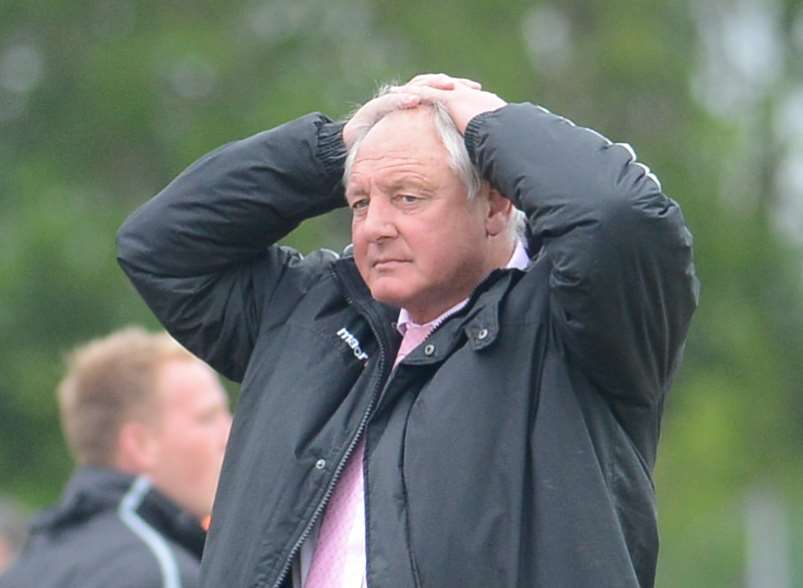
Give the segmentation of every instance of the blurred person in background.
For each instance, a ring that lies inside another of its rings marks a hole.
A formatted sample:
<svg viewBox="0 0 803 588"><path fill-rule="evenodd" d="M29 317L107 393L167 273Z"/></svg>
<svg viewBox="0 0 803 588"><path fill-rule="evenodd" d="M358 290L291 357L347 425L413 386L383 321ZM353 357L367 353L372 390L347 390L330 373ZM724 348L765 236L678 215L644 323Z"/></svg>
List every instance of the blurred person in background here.
<svg viewBox="0 0 803 588"><path fill-rule="evenodd" d="M119 262L156 315L179 342L243 386L203 562L203 586L339 588L475 587L480 588L645 588L654 584L658 542L652 478L664 399L677 368L697 297L691 237L679 208L630 149L532 104L509 104L469 80L426 74L370 100L344 124L315 113L225 146L200 159L126 220L118 235ZM352 209L352 246L341 256L323 249L306 256L276 243L304 220L345 205Z"/></svg>
<svg viewBox="0 0 803 588"><path fill-rule="evenodd" d="M226 394L214 372L164 333L154 335L134 326L81 346L70 355L66 374L57 389L63 433L78 467L64 490L61 502L38 517L32 526L30 540L17 562L0 579L1 588L190 588L199 585L200 560L206 535L201 522L210 513L231 421Z"/></svg>
<svg viewBox="0 0 803 588"><path fill-rule="evenodd" d="M0 497L0 575L12 564L22 549L28 534L28 518L17 503L6 497Z"/></svg>

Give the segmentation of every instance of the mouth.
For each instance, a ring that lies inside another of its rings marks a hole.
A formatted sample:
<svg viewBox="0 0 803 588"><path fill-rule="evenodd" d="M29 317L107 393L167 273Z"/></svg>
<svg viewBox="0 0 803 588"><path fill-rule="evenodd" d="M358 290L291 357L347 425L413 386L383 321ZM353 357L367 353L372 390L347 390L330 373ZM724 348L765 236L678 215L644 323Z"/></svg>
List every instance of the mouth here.
<svg viewBox="0 0 803 588"><path fill-rule="evenodd" d="M376 260L371 263L372 269L381 270L393 269L398 266L409 262L407 260L399 259L379 259L381 260Z"/></svg>

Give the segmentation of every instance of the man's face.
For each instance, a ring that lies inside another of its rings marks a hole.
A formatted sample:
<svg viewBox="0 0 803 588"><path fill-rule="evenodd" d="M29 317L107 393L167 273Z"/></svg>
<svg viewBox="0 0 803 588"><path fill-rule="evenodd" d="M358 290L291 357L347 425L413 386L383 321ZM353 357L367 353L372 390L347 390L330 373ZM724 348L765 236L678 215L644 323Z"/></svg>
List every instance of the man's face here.
<svg viewBox="0 0 803 588"><path fill-rule="evenodd" d="M231 418L226 395L214 372L199 360L170 360L158 369L157 384L159 415L151 427L151 441L158 457L148 473L155 486L185 509L200 519L210 513L220 473L225 448L231 424Z"/></svg>
<svg viewBox="0 0 803 588"><path fill-rule="evenodd" d="M352 236L356 264L372 295L376 300L407 309L418 323L427 322L467 297L493 267L485 225L489 207L487 197L479 196L469 202L465 185L449 166L447 153L435 129L431 111L425 108L391 113L370 130L359 147L348 182L346 196L353 213Z"/></svg>

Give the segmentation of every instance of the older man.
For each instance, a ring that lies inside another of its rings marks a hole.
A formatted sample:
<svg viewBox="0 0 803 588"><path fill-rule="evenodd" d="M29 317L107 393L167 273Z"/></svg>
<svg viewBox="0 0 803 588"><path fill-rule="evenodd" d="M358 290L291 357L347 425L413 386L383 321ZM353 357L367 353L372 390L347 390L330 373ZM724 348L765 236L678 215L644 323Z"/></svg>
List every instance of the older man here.
<svg viewBox="0 0 803 588"><path fill-rule="evenodd" d="M679 209L630 150L532 105L511 105L467 80L427 74L370 101L344 126L316 113L219 149L198 161L128 219L118 236L120 263L155 313L181 342L243 386L204 560L204 586L407 587L418 586L641 587L653 585L657 543L651 470L654 463L663 401L678 363L697 294L689 235ZM301 222L345 203L352 209L352 247L341 256L322 249L305 256L275 243ZM518 232L519 209L527 216L527 231Z"/></svg>
<svg viewBox="0 0 803 588"><path fill-rule="evenodd" d="M200 558L205 538L202 521L210 513L231 421L225 393L213 371L166 334L150 334L139 328L128 328L82 346L71 355L68 370L58 389L63 431L78 467L65 490L62 502L39 517L33 527L29 543L15 565L0 580L1 588L191 588L199 585Z"/></svg>

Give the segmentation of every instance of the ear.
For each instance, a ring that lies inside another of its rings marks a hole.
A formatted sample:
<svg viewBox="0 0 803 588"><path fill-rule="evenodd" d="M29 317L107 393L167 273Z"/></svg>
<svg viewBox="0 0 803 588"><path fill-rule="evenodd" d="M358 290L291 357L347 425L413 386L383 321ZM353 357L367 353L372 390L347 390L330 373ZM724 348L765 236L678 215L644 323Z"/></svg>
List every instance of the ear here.
<svg viewBox="0 0 803 588"><path fill-rule="evenodd" d="M499 235L506 229L512 210L512 202L493 187L489 187L488 192L488 204L489 202L488 214L486 218L486 232L489 237L495 237Z"/></svg>
<svg viewBox="0 0 803 588"><path fill-rule="evenodd" d="M124 471L134 474L141 474L150 472L158 458L158 447L152 431L146 424L139 421L127 421L122 424L117 438L117 466Z"/></svg>

